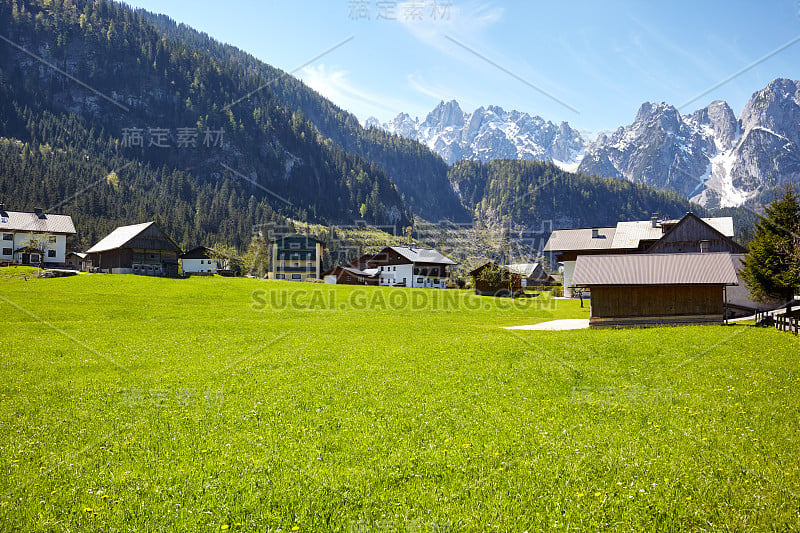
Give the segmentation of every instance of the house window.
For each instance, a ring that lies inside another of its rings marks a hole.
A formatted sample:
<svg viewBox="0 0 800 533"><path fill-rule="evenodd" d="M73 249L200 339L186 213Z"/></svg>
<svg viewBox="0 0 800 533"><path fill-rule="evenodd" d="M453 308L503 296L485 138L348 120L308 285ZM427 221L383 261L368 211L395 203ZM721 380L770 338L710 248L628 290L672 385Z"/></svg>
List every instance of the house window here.
<svg viewBox="0 0 800 533"><path fill-rule="evenodd" d="M13 239L13 234L7 233L5 234L3 234L3 240L8 241L12 241Z"/></svg>
<svg viewBox="0 0 800 533"><path fill-rule="evenodd" d="M290 249L300 249L300 243L297 242L293 242L289 244Z"/></svg>
<svg viewBox="0 0 800 533"><path fill-rule="evenodd" d="M292 274L291 277L292 280L300 280L301 278L301 274Z"/></svg>
<svg viewBox="0 0 800 533"><path fill-rule="evenodd" d="M417 278L417 283L423 283L423 279L424 278L421 277Z"/></svg>
<svg viewBox="0 0 800 533"><path fill-rule="evenodd" d="M41 262L41 255L37 253L32 253L34 254L30 254L30 262L33 263L37 263Z"/></svg>
<svg viewBox="0 0 800 533"><path fill-rule="evenodd" d="M286 279L285 276L285 274L276 274L276 279L282 280Z"/></svg>
<svg viewBox="0 0 800 533"><path fill-rule="evenodd" d="M48 242L51 244L55 244L57 240L56 237L57 236L48 236Z"/></svg>
<svg viewBox="0 0 800 533"><path fill-rule="evenodd" d="M9 256L12 255L12 248L3 248L2 251L3 255Z"/></svg>
<svg viewBox="0 0 800 533"><path fill-rule="evenodd" d="M48 250L48 257L52 258L56 257L56 251L54 250Z"/></svg>

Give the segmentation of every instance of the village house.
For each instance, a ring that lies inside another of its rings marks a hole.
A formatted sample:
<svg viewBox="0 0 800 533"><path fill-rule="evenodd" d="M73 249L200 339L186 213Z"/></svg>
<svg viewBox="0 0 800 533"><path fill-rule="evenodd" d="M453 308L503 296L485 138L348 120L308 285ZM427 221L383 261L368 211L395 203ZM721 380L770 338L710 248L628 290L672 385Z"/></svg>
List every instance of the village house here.
<svg viewBox="0 0 800 533"><path fill-rule="evenodd" d="M733 240L734 234L733 219L729 217L701 218L690 212L680 219L668 219L660 220L656 214L648 221L619 222L615 227L554 230L545 246L543 251L555 254L557 262L563 263L563 280L564 296L572 297L573 275L577 258L586 255L673 253L698 253L727 252L733 254L744 254L747 250Z"/></svg>
<svg viewBox="0 0 800 533"><path fill-rule="evenodd" d="M272 249L271 259L272 267L270 278L278 280L303 281L314 279L321 279L321 270L323 247L323 242L307 235L293 234L271 241Z"/></svg>
<svg viewBox="0 0 800 533"><path fill-rule="evenodd" d="M591 289L591 305L590 324L591 328L691 324L722 324L726 314L726 288L739 283L730 252L709 253L590 255L578 256L572 279L573 285Z"/></svg>
<svg viewBox="0 0 800 533"><path fill-rule="evenodd" d="M522 292L522 276L518 273L514 272L507 266L502 266L490 261L469 272L469 274L473 279L473 286L475 294L485 296L510 296ZM497 271L495 276L490 279L483 275L488 268L493 268Z"/></svg>
<svg viewBox="0 0 800 533"><path fill-rule="evenodd" d="M180 248L154 221L139 224L119 227L88 250L87 267L95 271L117 274L131 274L174 277L178 277L178 256L181 252Z"/></svg>
<svg viewBox="0 0 800 533"><path fill-rule="evenodd" d="M330 284L368 285L379 285L379 269L376 268L363 270L349 266L337 266L323 273L323 279L325 283Z"/></svg>
<svg viewBox="0 0 800 533"><path fill-rule="evenodd" d="M521 287L525 287L540 286L549 284L549 275L544 269L541 263L521 263L504 265L508 270L513 273L520 276L520 281Z"/></svg>
<svg viewBox="0 0 800 533"><path fill-rule="evenodd" d="M87 254L79 252L67 252L66 257L65 266L72 269L80 271L86 271L86 262Z"/></svg>
<svg viewBox="0 0 800 533"><path fill-rule="evenodd" d="M399 286L429 288L445 288L448 275L448 266L456 265L456 262L434 250L410 246L387 246L369 259L366 263L369 268L378 268L380 286Z"/></svg>
<svg viewBox="0 0 800 533"><path fill-rule="evenodd" d="M4 205L0 203L0 264L11 263L40 265L54 267L65 266L68 243L68 238L76 233L72 218L66 215L45 214L42 209L36 208L33 213L11 211L7 211Z"/></svg>
<svg viewBox="0 0 800 533"><path fill-rule="evenodd" d="M218 270L218 262L215 254L213 250L204 246L198 246L180 255L181 265L181 270L184 275L194 275L207 276L216 274Z"/></svg>

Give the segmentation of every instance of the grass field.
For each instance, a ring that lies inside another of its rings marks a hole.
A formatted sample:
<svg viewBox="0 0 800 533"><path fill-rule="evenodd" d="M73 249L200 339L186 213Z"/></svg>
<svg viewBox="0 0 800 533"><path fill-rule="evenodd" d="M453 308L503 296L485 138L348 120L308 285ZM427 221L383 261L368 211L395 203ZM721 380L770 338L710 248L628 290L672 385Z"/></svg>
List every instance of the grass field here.
<svg viewBox="0 0 800 533"><path fill-rule="evenodd" d="M151 279L133 276L86 275L55 279L20 279L20 269L0 269L3 340L0 344L0 529L7 531L303 531L797 530L800 523L800 341L786 332L744 326L548 332L503 330L498 327L589 315L576 302L538 297L514 303L453 291L344 287L229 278Z"/></svg>

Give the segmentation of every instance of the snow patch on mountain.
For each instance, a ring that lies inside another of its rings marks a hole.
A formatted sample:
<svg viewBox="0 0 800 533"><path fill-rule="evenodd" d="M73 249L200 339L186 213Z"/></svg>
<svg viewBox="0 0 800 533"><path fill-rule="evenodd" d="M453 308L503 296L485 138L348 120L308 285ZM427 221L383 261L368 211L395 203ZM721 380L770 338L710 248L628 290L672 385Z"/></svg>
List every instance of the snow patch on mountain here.
<svg viewBox="0 0 800 533"><path fill-rule="evenodd" d="M448 102L441 101L421 122L405 113L398 114L392 121L383 124L371 117L364 124L368 127L380 127L391 133L419 141L437 153L450 165L464 159L486 161L497 159L513 159L534 160L554 162L562 168L577 169L585 149L585 142L579 133L564 122L558 124L516 110L506 111L498 106L479 107L471 113L465 113L456 100Z"/></svg>
<svg viewBox="0 0 800 533"><path fill-rule="evenodd" d="M622 178L678 192L707 207L733 207L756 201L761 194L784 182L797 183L800 179L800 82L779 78L753 95L737 119L727 102L716 101L689 115L682 115L672 106L665 103L643 104L632 124L618 129L612 136L602 136L589 145L578 169L583 172Z"/></svg>

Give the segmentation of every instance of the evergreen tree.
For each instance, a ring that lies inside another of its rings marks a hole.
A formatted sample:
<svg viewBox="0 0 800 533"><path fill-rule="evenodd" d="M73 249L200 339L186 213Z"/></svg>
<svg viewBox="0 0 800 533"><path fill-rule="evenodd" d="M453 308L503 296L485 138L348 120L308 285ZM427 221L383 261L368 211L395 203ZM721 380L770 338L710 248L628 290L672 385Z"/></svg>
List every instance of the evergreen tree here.
<svg viewBox="0 0 800 533"><path fill-rule="evenodd" d="M791 187L787 185L781 197L766 207L766 216L762 216L755 229L755 236L749 244L750 252L744 257L742 274L746 285L754 297L763 301L774 297L786 301L792 299L800 286L800 202Z"/></svg>

